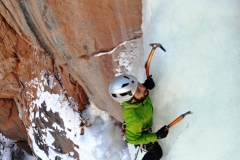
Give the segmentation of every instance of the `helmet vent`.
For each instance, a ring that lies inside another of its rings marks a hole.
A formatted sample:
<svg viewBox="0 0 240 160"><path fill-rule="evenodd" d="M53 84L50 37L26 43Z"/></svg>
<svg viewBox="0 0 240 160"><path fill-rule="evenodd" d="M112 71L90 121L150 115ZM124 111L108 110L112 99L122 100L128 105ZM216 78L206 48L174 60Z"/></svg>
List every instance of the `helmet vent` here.
<svg viewBox="0 0 240 160"><path fill-rule="evenodd" d="M130 84L128 83L126 83L122 85L122 88Z"/></svg>
<svg viewBox="0 0 240 160"><path fill-rule="evenodd" d="M132 92L130 91L127 92L119 94L124 97L125 96L127 95L132 96Z"/></svg>
<svg viewBox="0 0 240 160"><path fill-rule="evenodd" d="M112 94L112 96L116 98L118 96L116 94Z"/></svg>
<svg viewBox="0 0 240 160"><path fill-rule="evenodd" d="M125 76L123 77L129 79L131 79L129 77Z"/></svg>

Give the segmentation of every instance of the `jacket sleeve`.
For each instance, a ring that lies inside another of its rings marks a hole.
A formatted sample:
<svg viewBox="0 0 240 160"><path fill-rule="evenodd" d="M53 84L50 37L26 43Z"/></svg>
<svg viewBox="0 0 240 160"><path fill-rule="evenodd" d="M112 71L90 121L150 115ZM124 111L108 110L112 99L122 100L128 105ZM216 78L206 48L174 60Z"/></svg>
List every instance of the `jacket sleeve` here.
<svg viewBox="0 0 240 160"><path fill-rule="evenodd" d="M157 137L156 133L142 133L142 126L141 121L132 121L126 124L126 140L131 144L147 144L151 142L155 142L157 141Z"/></svg>

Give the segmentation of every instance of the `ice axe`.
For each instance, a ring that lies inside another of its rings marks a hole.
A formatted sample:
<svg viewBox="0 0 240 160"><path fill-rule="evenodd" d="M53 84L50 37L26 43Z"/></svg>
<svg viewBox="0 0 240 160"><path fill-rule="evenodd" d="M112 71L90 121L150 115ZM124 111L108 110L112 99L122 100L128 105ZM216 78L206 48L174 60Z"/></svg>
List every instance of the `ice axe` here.
<svg viewBox="0 0 240 160"><path fill-rule="evenodd" d="M158 47L161 48L165 53L166 51L160 43L150 43L150 46L152 46L152 49L145 64L146 72L146 76L148 77L151 75L149 74L150 64L151 60L156 48Z"/></svg>
<svg viewBox="0 0 240 160"><path fill-rule="evenodd" d="M190 111L189 111L181 115L170 123L166 128L164 131L167 131L168 130L173 126L182 120L186 115L194 113Z"/></svg>
<svg viewBox="0 0 240 160"><path fill-rule="evenodd" d="M194 113L190 111L189 111L181 115L170 123L166 128L164 131L167 131L168 130L173 126L182 120L186 115ZM141 144L138 149L136 154L135 155L135 156L134 160L136 160L139 152L139 150L141 150L143 146L143 144Z"/></svg>

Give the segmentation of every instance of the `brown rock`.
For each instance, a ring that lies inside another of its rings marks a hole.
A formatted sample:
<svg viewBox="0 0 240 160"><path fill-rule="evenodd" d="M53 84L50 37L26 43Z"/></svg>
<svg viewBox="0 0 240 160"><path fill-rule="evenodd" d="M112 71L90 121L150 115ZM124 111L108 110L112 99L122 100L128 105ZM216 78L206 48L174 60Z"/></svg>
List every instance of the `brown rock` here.
<svg viewBox="0 0 240 160"><path fill-rule="evenodd" d="M126 0L119 0L115 1L109 0L96 1L92 0L84 1L86 0L53 0L39 1L35 0L27 1L22 0L16 1L2 0L0 3L0 105L1 109L0 113L0 131L10 139L27 141L27 137L25 128L33 125L29 118L30 112L31 102L37 98L37 88L33 84L45 77L46 81L43 90L51 93L64 94L67 99L78 104L78 111L82 111L91 99L100 109L107 111L115 118L119 121L122 121L121 108L108 94L108 85L110 81L114 76L118 62L113 61L124 48L119 47L110 55L107 54L96 58L97 53L110 51L123 42L137 38L142 36L141 27L141 0L130 1ZM59 136L56 131L53 136L59 141L55 141L57 149L65 153L73 151L76 158L80 156L73 149L72 141L64 137ZM47 127L47 125L38 120L39 124L37 127ZM36 130L36 137L40 133Z"/></svg>
<svg viewBox="0 0 240 160"><path fill-rule="evenodd" d="M14 73L10 73L6 75L1 79L3 80L0 80L0 98L12 98L17 96L20 92L20 85L18 80Z"/></svg>
<svg viewBox="0 0 240 160"><path fill-rule="evenodd" d="M7 120L9 117L12 106L12 101L11 101L7 99L1 99L0 102L0 122Z"/></svg>
<svg viewBox="0 0 240 160"><path fill-rule="evenodd" d="M18 147L19 148L25 151L30 155L32 155L32 151L30 147L26 141L18 141L20 142L16 142L16 144Z"/></svg>
<svg viewBox="0 0 240 160"><path fill-rule="evenodd" d="M12 139L13 140L22 140L26 141L27 140L27 136L25 127L22 122L22 121L19 117L18 110L17 112L17 107L13 99L0 99L1 108L4 108L9 109L9 113L7 110L8 115L7 119L5 115L4 119L0 123L0 132L8 138Z"/></svg>

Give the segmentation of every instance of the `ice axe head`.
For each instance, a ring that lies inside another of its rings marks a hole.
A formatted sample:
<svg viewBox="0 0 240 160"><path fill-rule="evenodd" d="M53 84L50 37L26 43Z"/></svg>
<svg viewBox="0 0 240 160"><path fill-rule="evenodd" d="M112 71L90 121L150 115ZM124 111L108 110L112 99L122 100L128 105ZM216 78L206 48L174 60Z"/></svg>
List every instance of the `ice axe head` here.
<svg viewBox="0 0 240 160"><path fill-rule="evenodd" d="M154 48L154 51L157 47L161 48L165 53L166 51L160 43L150 43L150 47L151 45L153 50Z"/></svg>

